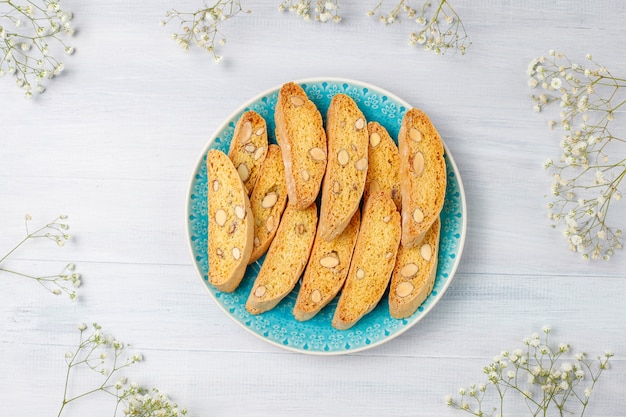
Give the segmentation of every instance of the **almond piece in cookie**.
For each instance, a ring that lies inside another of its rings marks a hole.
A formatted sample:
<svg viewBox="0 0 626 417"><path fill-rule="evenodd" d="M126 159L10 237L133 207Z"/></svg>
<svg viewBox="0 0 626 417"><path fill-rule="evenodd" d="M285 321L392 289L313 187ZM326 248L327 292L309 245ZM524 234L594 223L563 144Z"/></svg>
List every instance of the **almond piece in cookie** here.
<svg viewBox="0 0 626 417"><path fill-rule="evenodd" d="M349 268L360 225L360 210L357 210L349 224L339 236L329 242L322 238L318 231L297 297L293 312L295 318L300 321L305 321L312 318L338 294L345 281Z"/></svg>
<svg viewBox="0 0 626 417"><path fill-rule="evenodd" d="M284 212L275 237L271 244L248 298L246 304L246 309L252 314L259 314L272 309L294 288L307 263L316 233L318 216L316 203L313 203L301 211L288 205Z"/></svg>
<svg viewBox="0 0 626 417"><path fill-rule="evenodd" d="M297 84L290 82L282 86L279 93L275 111L276 139L282 150L288 194L288 204L300 209L304 209L314 202L319 193L327 162L327 143L321 115L317 107L307 96L304 90Z"/></svg>
<svg viewBox="0 0 626 417"><path fill-rule="evenodd" d="M406 112L403 118L398 138L400 159L400 183L402 199L402 246L409 248L417 246L421 241L430 227L439 216L444 204L446 185L446 168L443 143L437 131L426 114L420 110L413 108Z"/></svg>
<svg viewBox="0 0 626 417"><path fill-rule="evenodd" d="M369 162L364 193L364 197L366 200L370 193L375 193L379 191L383 191L389 193L392 199L400 211L401 205L400 178L400 160L398 148L386 129L377 122L368 122L369 144L369 150L368 154Z"/></svg>
<svg viewBox="0 0 626 417"><path fill-rule="evenodd" d="M254 220L254 241L252 254L248 263L256 262L263 254L265 254L274 238L287 201L287 194L283 161L280 149L278 145L270 144L268 150L267 155L263 164L259 172L259 178L255 187L250 197L250 202Z"/></svg>
<svg viewBox="0 0 626 417"><path fill-rule="evenodd" d="M249 258L252 252L254 227L252 213L247 193L234 165L226 154L218 150L209 150L206 157L208 185L208 253L209 268L208 280L217 290L225 292L232 292L238 287L244 275Z"/></svg>
<svg viewBox="0 0 626 417"><path fill-rule="evenodd" d="M328 241L335 239L346 227L359 207L365 185L368 168L368 135L367 124L364 116L352 98L344 94L336 94L331 101L327 114L326 125L326 134L328 145L328 162L322 188L319 231L320 236Z"/></svg>
<svg viewBox="0 0 626 417"><path fill-rule="evenodd" d="M260 168L263 163L267 153L268 145L268 139L266 122L264 118L254 111L250 110L245 112L239 119L236 125L228 154L237 170L246 188L248 195L250 195L259 177Z"/></svg>
<svg viewBox="0 0 626 417"><path fill-rule="evenodd" d="M400 245L391 281L389 295L389 306L391 316L399 319L411 316L426 299L433 289L436 277L438 260L438 252L440 232L440 220L437 218L419 245L408 249Z"/></svg>
<svg viewBox="0 0 626 417"><path fill-rule="evenodd" d="M332 326L339 330L346 330L355 325L360 319L373 310L382 298L390 280L396 257L401 235L400 215L397 211L395 204L387 193L381 192L369 196L363 207L362 220L349 272L339 298L332 322Z"/></svg>

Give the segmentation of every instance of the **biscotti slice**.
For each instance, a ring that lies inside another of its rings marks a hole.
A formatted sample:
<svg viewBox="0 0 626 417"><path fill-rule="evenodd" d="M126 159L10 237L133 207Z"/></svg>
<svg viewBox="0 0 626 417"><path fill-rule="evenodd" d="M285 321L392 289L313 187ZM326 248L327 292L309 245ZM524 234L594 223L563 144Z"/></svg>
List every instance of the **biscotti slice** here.
<svg viewBox="0 0 626 417"><path fill-rule="evenodd" d="M341 234L329 242L321 237L318 230L307 266L301 284L293 311L294 317L301 322L312 318L338 294L345 281L349 268L360 225L360 210L357 210L348 225Z"/></svg>
<svg viewBox="0 0 626 417"><path fill-rule="evenodd" d="M389 193L399 211L401 207L400 176L400 160L398 148L386 129L377 122L368 122L369 144L369 150L368 155L369 161L364 194L365 200L372 193L383 191Z"/></svg>
<svg viewBox="0 0 626 417"><path fill-rule="evenodd" d="M251 110L244 113L239 119L236 125L228 154L237 170L246 188L248 195L250 195L259 177L260 168L266 157L268 146L268 139L266 123L264 118L254 111Z"/></svg>
<svg viewBox="0 0 626 417"><path fill-rule="evenodd" d="M231 292L237 288L243 277L252 251L254 234L253 217L247 193L241 180L230 158L224 153L218 150L209 150L206 159L207 168L208 200L208 247L209 269L208 277L210 284L220 291Z"/></svg>
<svg viewBox="0 0 626 417"><path fill-rule="evenodd" d="M295 286L307 263L315 236L318 217L316 204L312 203L309 207L299 210L292 206L286 208L274 239L269 249L247 300L246 309L252 314L259 314L275 307Z"/></svg>
<svg viewBox="0 0 626 417"><path fill-rule="evenodd" d="M284 168L281 151L278 145L270 144L268 148L267 155L259 173L259 178L250 196L250 200L254 221L254 238L253 249L249 264L259 259L268 249L275 236L282 215L286 205L287 195Z"/></svg>
<svg viewBox="0 0 626 417"><path fill-rule="evenodd" d="M411 316L426 299L433 289L437 272L439 239L440 233L440 220L436 219L419 245L412 248L406 248L400 244L391 281L389 295L389 307L391 316L398 319Z"/></svg>
<svg viewBox="0 0 626 417"><path fill-rule="evenodd" d="M406 112L403 118L398 138L400 159L400 173L402 204L402 245L408 248L418 245L443 208L446 188L446 169L443 143L437 131L426 114L420 110L413 108Z"/></svg>
<svg viewBox="0 0 626 417"><path fill-rule="evenodd" d="M328 159L325 177L323 182L320 215L319 233L325 240L330 241L337 237L349 223L353 215L358 208L363 194L368 166L368 135L366 119L352 98L344 94L336 94L332 99L327 113L326 124L326 134L328 146Z"/></svg>
<svg viewBox="0 0 626 417"><path fill-rule="evenodd" d="M381 299L389 283L394 265L401 236L400 216L390 196L382 192L370 196L363 207L362 220L349 272L339 298L332 322L332 326L339 330L349 329L368 313L373 310Z"/></svg>
<svg viewBox="0 0 626 417"><path fill-rule="evenodd" d="M317 107L307 96L304 90L297 84L290 82L282 86L279 93L275 111L276 139L281 148L284 162L288 195L288 204L300 209L304 209L314 202L319 193L327 162L327 143L321 115Z"/></svg>

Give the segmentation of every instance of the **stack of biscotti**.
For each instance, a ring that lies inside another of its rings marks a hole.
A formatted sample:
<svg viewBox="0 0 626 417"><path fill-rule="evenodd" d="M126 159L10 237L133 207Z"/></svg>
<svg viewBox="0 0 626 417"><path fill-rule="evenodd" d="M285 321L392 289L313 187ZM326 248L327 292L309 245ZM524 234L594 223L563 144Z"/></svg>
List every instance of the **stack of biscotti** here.
<svg viewBox="0 0 626 417"><path fill-rule="evenodd" d="M243 278L252 251L254 230L252 213L246 189L232 162L228 156L219 150L209 150L206 160L208 184L208 234L209 282L219 290L225 292L231 292L235 290Z"/></svg>
<svg viewBox="0 0 626 417"><path fill-rule="evenodd" d="M260 314L273 308L296 287L298 280L302 278L293 312L295 319L302 321L311 319L339 295L332 323L336 329L350 329L377 305L388 289L390 314L395 318L404 318L413 314L432 291L436 276L440 227L439 217L445 199L446 177L443 142L428 116L420 109L410 108L402 118L397 145L384 127L375 120L367 120L355 101L348 95L339 93L332 98L324 124L318 109L299 85L291 82L283 85L279 92L274 116L277 145L269 144L266 121L254 111L245 111L237 122L229 153L230 165L210 152L206 159L221 168L209 168L209 280L219 291L232 291L239 285L247 265L266 255L245 306L251 314ZM222 184L228 184L229 193L225 193Z"/></svg>

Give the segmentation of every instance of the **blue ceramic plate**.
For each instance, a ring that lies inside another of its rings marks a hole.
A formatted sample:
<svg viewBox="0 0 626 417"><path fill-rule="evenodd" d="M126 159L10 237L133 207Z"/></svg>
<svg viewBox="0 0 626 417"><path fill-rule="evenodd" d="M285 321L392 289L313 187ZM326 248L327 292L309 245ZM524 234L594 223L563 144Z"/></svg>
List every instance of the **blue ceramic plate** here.
<svg viewBox="0 0 626 417"><path fill-rule="evenodd" d="M188 241L195 266L208 292L225 313L246 330L272 344L293 351L312 354L341 354L355 352L383 344L409 329L430 312L443 295L454 276L463 248L466 224L466 203L461 179L451 154L444 144L448 183L444 207L441 216L441 231L438 270L434 288L431 294L411 317L399 320L390 317L386 295L375 309L349 330L339 331L330 326L336 303L336 299L310 321L300 322L294 319L292 312L299 286L271 311L255 316L248 313L245 304L250 290L263 262L263 258L249 266L241 285L234 293L223 293L213 288L208 281L207 228L207 174L205 164L208 149L217 149L227 152L232 138L236 121L246 110L254 110L266 119L270 141L275 143L274 130L274 111L280 86L270 90L248 101L221 125L208 142L194 168L187 196L187 223ZM386 128L392 137L397 138L403 115L412 106L398 97L373 85L351 80L327 78L298 81L324 117L333 95L344 92L355 100L368 121L377 121Z"/></svg>

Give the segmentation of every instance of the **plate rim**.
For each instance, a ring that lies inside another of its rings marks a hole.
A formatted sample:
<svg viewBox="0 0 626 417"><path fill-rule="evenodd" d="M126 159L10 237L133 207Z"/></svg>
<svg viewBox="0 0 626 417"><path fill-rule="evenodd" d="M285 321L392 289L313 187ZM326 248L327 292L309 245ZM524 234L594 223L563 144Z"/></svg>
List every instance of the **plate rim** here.
<svg viewBox="0 0 626 417"><path fill-rule="evenodd" d="M200 279L205 290L224 314L247 332L269 344L284 350L307 355L328 356L333 356L349 354L360 352L382 345L400 336L420 322L438 303L438 301L427 306L418 317L398 331L393 336L357 348L328 351L305 350L282 344L267 338L251 330L230 314L208 287L203 278L204 274L194 256L194 249L191 244L191 235L189 221L191 204L190 198L197 169L203 161L206 154L218 136L235 118L253 103L264 97L276 92L282 87L283 83L266 89L247 100L229 113L225 120L214 129L202 149L194 164L188 179L187 189L185 195L185 224L186 242L196 274ZM455 276L463 254L467 228L467 207L463 182L456 162L445 141L442 139L445 154L451 164L457 182L462 214L461 229L462 233L458 241L458 254L446 280L438 292L439 300L443 297ZM290 81L299 85L312 83L335 82L345 83L380 92L396 101L408 109L415 107L404 99L385 89L370 83L349 78L337 77L309 77Z"/></svg>

